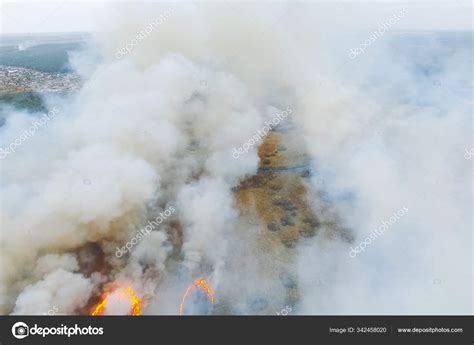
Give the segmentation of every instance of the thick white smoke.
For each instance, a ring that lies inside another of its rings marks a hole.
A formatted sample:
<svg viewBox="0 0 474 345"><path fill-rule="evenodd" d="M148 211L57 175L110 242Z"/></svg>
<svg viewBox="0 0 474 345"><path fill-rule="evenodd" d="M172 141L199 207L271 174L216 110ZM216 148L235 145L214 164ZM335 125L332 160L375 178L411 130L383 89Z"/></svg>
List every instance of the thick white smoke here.
<svg viewBox="0 0 474 345"><path fill-rule="evenodd" d="M416 79L410 65L391 56L383 37L355 61L348 58L349 49L361 42L351 34L361 28L362 19L345 15L344 5L312 4L174 4L123 5L107 6L107 18L91 49L100 50L101 62L91 66L88 54L72 59L86 80L78 94L66 101L53 100L60 114L2 162L1 180L2 204L1 222L0 313L43 314L54 306L63 314L80 313L103 290L103 286L130 285L148 303L146 313L176 313L183 289L196 275L206 274L216 292L221 287L232 311L251 312L239 298L243 291L258 289L276 299L283 293L262 273L273 268L265 253L254 252L256 236L240 234L241 215L235 206L232 190L242 179L255 173L258 167L257 147L235 160L231 150L244 144L274 113L268 109L294 108L293 116L314 166L325 182L323 188L342 227L349 228L355 241L351 243L323 235L301 241L295 250L297 260L286 263L298 278L299 300L297 311L304 314L470 313L471 288L471 166L463 157L465 145L470 145L472 105L454 92L423 92L425 85ZM122 258L115 257L116 249L130 240L141 227L171 205L177 211ZM355 259L349 256L351 246L355 246L384 220L405 205L409 211ZM29 123L31 114L12 111L1 129L2 143L10 143ZM446 87L469 71L469 64L453 54L444 64L438 78ZM402 8L394 5L381 10L367 9L375 24ZM167 10L170 14L139 40L136 35ZM314 184L310 201L317 213L321 205L319 182ZM342 26L329 32L327 17L338 18ZM419 104L402 96L406 90L421 97ZM117 51L133 42L133 49L117 58ZM114 303L108 313L123 313L123 306ZM385 71L384 82L373 72L376 68Z"/></svg>

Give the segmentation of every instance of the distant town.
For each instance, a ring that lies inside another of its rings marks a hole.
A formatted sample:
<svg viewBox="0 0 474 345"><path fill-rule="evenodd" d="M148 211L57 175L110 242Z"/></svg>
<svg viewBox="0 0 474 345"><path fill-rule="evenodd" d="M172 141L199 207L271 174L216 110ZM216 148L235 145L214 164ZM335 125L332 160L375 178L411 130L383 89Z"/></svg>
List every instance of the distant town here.
<svg viewBox="0 0 474 345"><path fill-rule="evenodd" d="M49 92L71 91L79 89L82 83L81 79L77 74L71 73L48 73L22 67L0 66L0 94L14 93L34 91Z"/></svg>

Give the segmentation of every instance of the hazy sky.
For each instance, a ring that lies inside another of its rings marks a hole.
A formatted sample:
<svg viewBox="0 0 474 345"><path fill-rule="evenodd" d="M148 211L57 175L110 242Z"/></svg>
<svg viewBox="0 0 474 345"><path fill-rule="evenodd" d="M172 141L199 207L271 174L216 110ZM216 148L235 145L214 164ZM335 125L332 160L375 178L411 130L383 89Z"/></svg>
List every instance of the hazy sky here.
<svg viewBox="0 0 474 345"><path fill-rule="evenodd" d="M81 0L46 1L38 0L20 0L10 1L0 0L1 15L0 22L1 33L25 33L48 32L93 31L100 30L98 16L105 11L116 11L111 4L114 0L103 1ZM356 11L352 5L348 8L355 13L350 18L356 22L365 21L370 22L370 18L367 18L367 12L377 17L382 14L379 5L383 3L387 8L392 4L406 4L411 14L399 23L398 30L472 30L472 4L470 0L460 0L438 1L434 0L418 1L395 1L380 0L370 3L363 1L353 0L344 2L358 5ZM125 1L131 3L140 4L140 1ZM294 3L297 7L305 4ZM321 1L306 1L310 2L323 2Z"/></svg>

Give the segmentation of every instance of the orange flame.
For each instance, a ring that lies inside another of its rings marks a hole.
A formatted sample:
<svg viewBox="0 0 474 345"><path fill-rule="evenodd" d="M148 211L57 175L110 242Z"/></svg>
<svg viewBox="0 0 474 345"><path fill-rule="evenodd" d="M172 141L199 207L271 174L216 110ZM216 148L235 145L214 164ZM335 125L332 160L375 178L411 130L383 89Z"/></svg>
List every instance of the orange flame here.
<svg viewBox="0 0 474 345"><path fill-rule="evenodd" d="M192 288L202 289L201 290L206 293L208 299L213 305L215 300L212 291L205 280L203 279L196 279L192 285L188 286L182 298L182 299L179 310L179 316L183 315L183 307L188 296Z"/></svg>
<svg viewBox="0 0 474 345"><path fill-rule="evenodd" d="M134 316L138 316L141 315L141 302L137 295L134 293L131 287L127 287L126 291L131 301L132 305L130 315Z"/></svg>
<svg viewBox="0 0 474 345"><path fill-rule="evenodd" d="M133 291L132 287L127 287L120 293L119 298L124 299L126 298L130 300L131 304L131 309L129 315L137 316L141 314L141 301L138 297ZM100 302L95 306L91 313L92 316L103 315L106 307L108 298L107 295L103 295Z"/></svg>
<svg viewBox="0 0 474 345"><path fill-rule="evenodd" d="M105 309L107 303L107 299L103 297L102 298L101 302L97 304L97 305L94 309L91 314L93 316L102 315Z"/></svg>

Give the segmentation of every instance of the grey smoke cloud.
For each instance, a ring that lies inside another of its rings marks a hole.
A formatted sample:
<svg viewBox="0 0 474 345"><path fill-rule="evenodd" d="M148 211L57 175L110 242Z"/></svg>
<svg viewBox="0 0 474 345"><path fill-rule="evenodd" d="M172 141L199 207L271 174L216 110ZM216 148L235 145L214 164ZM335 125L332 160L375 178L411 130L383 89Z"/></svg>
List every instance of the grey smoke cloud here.
<svg viewBox="0 0 474 345"><path fill-rule="evenodd" d="M387 41L379 40L368 52L351 62L346 53L368 30L360 16L340 15L330 31L323 17L334 18L339 9L325 4L271 5L261 4L176 4L172 15L120 60L113 55L148 22L170 6L151 3L143 8L114 5L90 49L100 50L101 62L90 63L91 54L77 55L72 59L87 81L74 98L58 105L61 114L2 163L2 221L0 285L0 313L43 314L55 305L61 314L74 314L102 291L103 284L131 284L147 302L145 314L176 314L184 287L197 275L205 275L217 296L230 304L228 312L253 313L246 300L256 294L265 295L280 309L286 306L281 285L266 276L274 267L266 253L256 251L257 225L242 224L242 216L234 204L232 188L258 169L257 145L235 160L231 150L247 141L276 112L290 106L307 151L325 184L315 183L309 200L317 212L324 203L317 192L323 187L342 226L350 229L357 243L390 214L405 205L410 211L366 251L351 260L349 243L322 234L300 242L287 268L297 276L300 298L292 313L313 314L410 314L469 313L472 290L470 226L472 206L471 167L462 156L471 136L470 102L449 86L459 80L472 81L463 49L444 56L437 78L445 89L426 89L426 80L415 73L413 63L393 54ZM128 241L138 229L170 205L177 205L175 214L132 249L129 256L116 258L115 249ZM11 110L1 131L3 143L23 129L31 114ZM89 260L81 250L93 243L99 244L104 260L102 270L86 273L80 263ZM397 9L383 6L362 12L376 22ZM182 244L177 255L170 242L175 221L179 223ZM427 50L444 51L435 38ZM124 307L117 304L110 313L122 313ZM408 4L407 20L416 10ZM336 197L349 191L353 198ZM315 86L316 75L325 81ZM244 225L250 234L239 231ZM431 284L438 278L443 284Z"/></svg>

